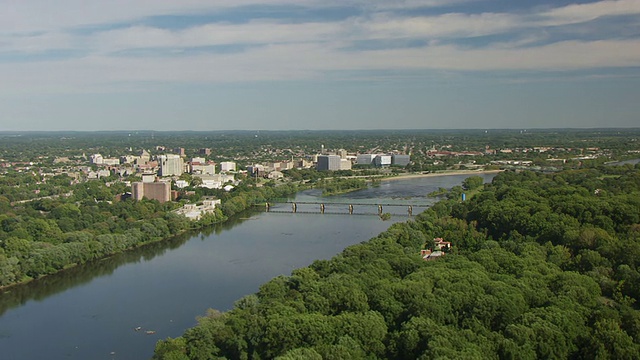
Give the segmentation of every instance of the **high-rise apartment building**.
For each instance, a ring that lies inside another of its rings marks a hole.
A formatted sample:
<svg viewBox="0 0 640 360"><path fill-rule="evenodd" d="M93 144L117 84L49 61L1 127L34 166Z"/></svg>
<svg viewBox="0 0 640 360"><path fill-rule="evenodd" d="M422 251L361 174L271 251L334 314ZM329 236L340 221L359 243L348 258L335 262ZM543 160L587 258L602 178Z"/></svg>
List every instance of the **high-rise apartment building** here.
<svg viewBox="0 0 640 360"><path fill-rule="evenodd" d="M179 155L169 154L167 155L162 155L158 156L158 161L160 168L159 176L166 176L181 175L184 171L184 163L182 159Z"/></svg>
<svg viewBox="0 0 640 360"><path fill-rule="evenodd" d="M145 198L152 200L156 200L162 203L166 202L171 200L171 184L167 182L156 182L148 183L140 182L136 182L132 184L132 198L136 200L141 200Z"/></svg>

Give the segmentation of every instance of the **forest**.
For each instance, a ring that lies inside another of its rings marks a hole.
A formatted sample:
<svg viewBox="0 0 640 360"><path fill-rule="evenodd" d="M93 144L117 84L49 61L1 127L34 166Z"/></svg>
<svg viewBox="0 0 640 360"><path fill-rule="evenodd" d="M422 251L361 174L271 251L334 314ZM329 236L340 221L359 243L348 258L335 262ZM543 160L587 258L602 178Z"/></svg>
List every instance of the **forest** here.
<svg viewBox="0 0 640 360"><path fill-rule="evenodd" d="M213 309L199 319L199 323L179 337L157 342L154 359L569 359L637 359L640 349L640 168L627 165L574 170L547 174L526 171L501 173L489 184L481 185L470 199L462 202L458 196L448 196L410 221L394 224L385 232L368 241L348 248L331 260L321 260L263 284L257 293L238 300L232 310L222 313ZM436 250L435 237L452 243L443 249L445 255L430 261L423 260L420 250ZM476 180L469 180L464 187L476 187Z"/></svg>

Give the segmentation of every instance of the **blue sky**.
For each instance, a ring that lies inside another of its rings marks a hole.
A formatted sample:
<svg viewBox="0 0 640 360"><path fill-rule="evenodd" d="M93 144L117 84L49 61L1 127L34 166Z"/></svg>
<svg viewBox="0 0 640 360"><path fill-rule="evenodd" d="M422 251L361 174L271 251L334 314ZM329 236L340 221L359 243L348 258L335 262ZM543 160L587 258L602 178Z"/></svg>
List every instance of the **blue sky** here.
<svg viewBox="0 0 640 360"><path fill-rule="evenodd" d="M241 0L225 1L203 0L0 0L0 130L83 130L382 129L605 127L639 127L640 121L640 0L573 1L451 0Z"/></svg>

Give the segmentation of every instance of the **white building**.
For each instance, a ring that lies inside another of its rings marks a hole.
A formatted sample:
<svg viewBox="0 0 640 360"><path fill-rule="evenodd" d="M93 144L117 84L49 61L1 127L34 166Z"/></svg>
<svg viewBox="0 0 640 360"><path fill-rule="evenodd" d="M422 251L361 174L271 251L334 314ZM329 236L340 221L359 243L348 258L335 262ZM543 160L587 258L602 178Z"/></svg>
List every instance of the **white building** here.
<svg viewBox="0 0 640 360"><path fill-rule="evenodd" d="M118 158L103 158L102 163L103 165L107 165L112 166L120 165L120 159Z"/></svg>
<svg viewBox="0 0 640 360"><path fill-rule="evenodd" d="M278 179L282 179L284 176L285 175L281 172L276 170L271 172L267 175L268 179L276 180Z"/></svg>
<svg viewBox="0 0 640 360"><path fill-rule="evenodd" d="M215 174L215 163L211 162L207 163L203 162L192 162L190 165L190 171L192 174L213 175Z"/></svg>
<svg viewBox="0 0 640 360"><path fill-rule="evenodd" d="M233 183L235 179L233 175L221 174L217 174L215 175L195 175L200 178L201 178L202 182L201 187L212 189L218 189L222 188L225 183L231 182Z"/></svg>
<svg viewBox="0 0 640 360"><path fill-rule="evenodd" d="M94 154L90 156L91 163L94 164L103 164L103 156L100 154Z"/></svg>
<svg viewBox="0 0 640 360"><path fill-rule="evenodd" d="M190 184L185 180L176 180L175 183L176 187L182 189L188 186Z"/></svg>
<svg viewBox="0 0 640 360"><path fill-rule="evenodd" d="M345 159L341 159L340 164L340 170L351 170L352 166L351 160Z"/></svg>
<svg viewBox="0 0 640 360"><path fill-rule="evenodd" d="M154 173L145 173L141 175L142 182L145 183L150 183L155 182L156 176L156 174Z"/></svg>
<svg viewBox="0 0 640 360"><path fill-rule="evenodd" d="M222 162L220 163L221 167L221 172L229 172L236 171L236 163L234 162Z"/></svg>
<svg viewBox="0 0 640 360"><path fill-rule="evenodd" d="M199 206L195 204L187 204L183 206L184 207L175 211L175 212L183 215L191 220L199 220L203 214L209 213L214 211L217 206L221 204L221 200L216 199L214 200L204 200L202 205Z"/></svg>
<svg viewBox="0 0 640 360"><path fill-rule="evenodd" d="M120 163L123 164L129 164L133 163L138 159L139 159L138 157L131 155L125 155L120 157Z"/></svg>
<svg viewBox="0 0 640 360"><path fill-rule="evenodd" d="M389 155L377 155L374 159L373 164L378 167L390 166L392 161L392 157Z"/></svg>
<svg viewBox="0 0 640 360"><path fill-rule="evenodd" d="M179 155L171 154L166 155L162 155L158 156L158 162L160 167L160 171L159 176L165 176L182 175L184 168L184 163L182 159Z"/></svg>

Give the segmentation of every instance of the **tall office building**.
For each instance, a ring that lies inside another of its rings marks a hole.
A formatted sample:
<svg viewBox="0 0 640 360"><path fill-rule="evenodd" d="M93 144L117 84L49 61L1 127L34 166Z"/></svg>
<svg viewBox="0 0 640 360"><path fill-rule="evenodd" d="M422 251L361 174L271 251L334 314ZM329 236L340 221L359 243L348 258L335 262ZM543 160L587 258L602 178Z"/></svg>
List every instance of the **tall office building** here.
<svg viewBox="0 0 640 360"><path fill-rule="evenodd" d="M339 155L319 155L318 157L316 169L321 171L323 170L327 170L331 171L340 170L341 159Z"/></svg>
<svg viewBox="0 0 640 360"><path fill-rule="evenodd" d="M359 165L373 165L373 161L377 155L375 154L361 154L357 155L356 163Z"/></svg>
<svg viewBox="0 0 640 360"><path fill-rule="evenodd" d="M396 154L392 155L392 165L403 166L405 166L409 164L410 162L410 157L409 155L405 155Z"/></svg>

